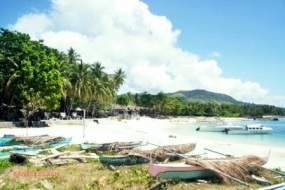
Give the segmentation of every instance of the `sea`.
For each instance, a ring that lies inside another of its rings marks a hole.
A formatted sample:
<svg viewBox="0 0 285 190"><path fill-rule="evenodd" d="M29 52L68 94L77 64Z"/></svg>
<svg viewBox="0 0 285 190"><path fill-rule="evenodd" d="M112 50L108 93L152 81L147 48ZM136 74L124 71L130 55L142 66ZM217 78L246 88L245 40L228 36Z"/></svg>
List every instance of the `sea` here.
<svg viewBox="0 0 285 190"><path fill-rule="evenodd" d="M268 120L244 120L242 121L238 120L234 121L230 121L230 123L239 125L260 124L266 127L269 127L273 129L269 134L228 134L220 132L210 132L196 131L196 128L202 125L205 125L205 123L187 123L171 128L176 134L191 138L192 136L196 139L203 139L220 141L230 143L236 143L256 145L261 145L276 147L285 148L285 118L278 118L278 121Z"/></svg>

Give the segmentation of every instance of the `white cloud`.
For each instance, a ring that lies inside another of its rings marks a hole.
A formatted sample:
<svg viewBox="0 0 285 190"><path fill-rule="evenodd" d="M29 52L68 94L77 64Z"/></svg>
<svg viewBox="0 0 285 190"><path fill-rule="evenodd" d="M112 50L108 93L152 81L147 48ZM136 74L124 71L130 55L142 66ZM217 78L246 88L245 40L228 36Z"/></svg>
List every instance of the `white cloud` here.
<svg viewBox="0 0 285 190"><path fill-rule="evenodd" d="M15 25L11 26L13 30L28 33L34 38L39 39L44 39L45 44L65 52L72 47L80 54L84 62L92 63L99 60L107 70L104 71L112 73L119 67L126 71L127 77L126 84L121 88L121 92L145 92L156 93L160 91L169 92L180 90L204 89L210 91L228 94L238 100L247 102L281 104L278 106L285 106L284 97L277 97L269 100L267 96L268 90L264 89L258 84L254 82L244 82L239 79L225 78L221 77L222 70L215 60L208 60L200 61L198 56L180 49L176 47L176 42L180 33L180 30L173 30L171 22L166 17L154 15L148 10L148 6L138 0L66 0L52 0L52 8L47 14L41 14L33 13L20 17ZM217 52L212 52L211 56L218 57L221 55Z"/></svg>
<svg viewBox="0 0 285 190"><path fill-rule="evenodd" d="M11 26L9 26L13 28L13 30L22 31L26 33L30 34L31 38L36 38L49 29L51 29L53 26L53 21L49 19L47 15L43 13L38 14L34 13L30 13L30 14L25 15L18 19L17 23L15 25Z"/></svg>
<svg viewBox="0 0 285 190"><path fill-rule="evenodd" d="M220 53L216 52L212 52L212 54L211 52L209 56L212 57L220 57L222 55Z"/></svg>

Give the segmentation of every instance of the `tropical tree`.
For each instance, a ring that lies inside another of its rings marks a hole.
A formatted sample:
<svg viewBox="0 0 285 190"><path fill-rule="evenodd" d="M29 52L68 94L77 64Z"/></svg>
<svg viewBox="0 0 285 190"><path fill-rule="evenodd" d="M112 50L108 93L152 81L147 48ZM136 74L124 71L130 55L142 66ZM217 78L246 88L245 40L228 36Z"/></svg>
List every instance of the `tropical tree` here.
<svg viewBox="0 0 285 190"><path fill-rule="evenodd" d="M69 77L68 77L71 83L73 88L73 93L72 91L73 97L74 97L85 100L89 100L88 99L91 93L91 89L90 72L90 66L86 64L83 63L81 59L81 63L77 63L72 65L71 66Z"/></svg>
<svg viewBox="0 0 285 190"><path fill-rule="evenodd" d="M73 64L77 63L78 60L82 60L80 59L80 55L75 51L75 48L74 50L71 46L68 50L67 59L68 57L68 62L69 64Z"/></svg>
<svg viewBox="0 0 285 190"><path fill-rule="evenodd" d="M28 35L17 32L12 32L5 29L1 29L0 38L0 48L5 59L1 61L3 76L4 76L5 90L4 94L8 99L10 104L22 106L26 109L26 124L30 116L39 109L52 110L59 107L59 101L62 91L62 84L63 80L59 71L59 63L56 56L58 54L57 50L48 47L44 45L42 40L38 41L32 41Z"/></svg>
<svg viewBox="0 0 285 190"><path fill-rule="evenodd" d="M115 90L118 91L119 87L123 84L124 84L126 77L126 75L124 71L120 68L117 70L116 70L113 78L113 82Z"/></svg>
<svg viewBox="0 0 285 190"><path fill-rule="evenodd" d="M116 102L118 104L122 106L128 106L130 104L130 100L128 95L127 94L123 94L119 96L118 95Z"/></svg>

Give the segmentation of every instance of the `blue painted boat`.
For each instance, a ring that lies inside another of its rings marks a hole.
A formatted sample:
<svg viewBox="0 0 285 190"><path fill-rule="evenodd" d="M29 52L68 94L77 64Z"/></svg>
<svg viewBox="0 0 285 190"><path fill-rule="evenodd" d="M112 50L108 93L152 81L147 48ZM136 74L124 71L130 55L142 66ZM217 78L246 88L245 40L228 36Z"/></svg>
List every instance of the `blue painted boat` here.
<svg viewBox="0 0 285 190"><path fill-rule="evenodd" d="M0 144L3 146L7 146L24 145L33 145L37 144L40 145L42 138L49 137L49 135L41 135L39 136L18 137L15 137L10 139L4 143ZM72 137L67 138L61 137L51 137L50 139L46 139L44 144L57 145L57 144L68 143L72 140Z"/></svg>
<svg viewBox="0 0 285 190"><path fill-rule="evenodd" d="M119 166L124 165L132 165L148 163L149 161L149 159L145 157L143 157L139 155L120 155L108 156L100 155L99 160L102 164L109 165Z"/></svg>
<svg viewBox="0 0 285 190"><path fill-rule="evenodd" d="M0 152L0 160L2 160L9 159L12 152L13 153L18 153L31 156L34 155L36 155L43 151L47 151L56 148L54 149L65 147L71 143L72 137L68 137L70 138L65 138L65 139L49 145L53 146L50 148L44 148L44 146L32 146L34 147L24 146L13 147L10 149L8 149L5 151Z"/></svg>
<svg viewBox="0 0 285 190"><path fill-rule="evenodd" d="M144 145L142 141L132 141L130 142L114 142L99 144L81 144L81 148L84 150L90 150L103 151L112 150L116 150L120 151L120 150L136 148L137 147L142 146Z"/></svg>
<svg viewBox="0 0 285 190"><path fill-rule="evenodd" d="M9 134L4 134L3 137L0 138L0 147L3 143L4 144L8 141L15 137L15 135Z"/></svg>

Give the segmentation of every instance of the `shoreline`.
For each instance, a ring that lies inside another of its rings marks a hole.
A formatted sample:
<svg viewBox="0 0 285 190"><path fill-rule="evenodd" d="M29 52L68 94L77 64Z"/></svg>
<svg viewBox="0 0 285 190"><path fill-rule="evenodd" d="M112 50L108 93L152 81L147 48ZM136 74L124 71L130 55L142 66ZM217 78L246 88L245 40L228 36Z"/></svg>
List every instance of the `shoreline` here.
<svg viewBox="0 0 285 190"><path fill-rule="evenodd" d="M162 145L179 144L193 142L197 143L196 149L190 154L199 154L207 152L206 157L223 157L216 153L205 151L205 148L218 152L235 156L241 156L251 154L262 157L267 156L270 150L271 150L269 162L264 166L268 168L279 168L285 172L285 149L280 147L275 147L263 146L255 144L249 144L227 142L222 140L221 141L209 139L185 136L177 131L176 133L170 128L178 127L186 123L189 124L197 124L195 118L189 118L176 122L171 119L157 119L146 117L140 117L140 119L123 120L119 121L114 118L106 118L98 119L99 125L92 120L85 120L85 127L83 125L58 125L54 122L50 127L34 128L0 128L0 136L7 134L13 134L17 136L26 136L27 130L29 136L48 134L48 135L53 136L73 137L71 144L80 144L86 142L93 142L100 143L124 141L136 141L140 140L161 146ZM155 146L147 145L145 149L155 148ZM175 138L170 138L170 135L175 136Z"/></svg>

